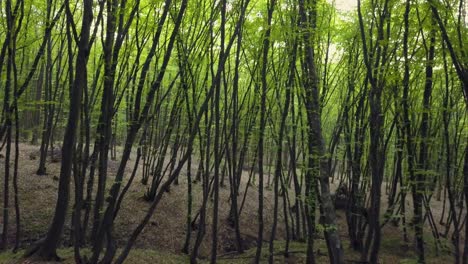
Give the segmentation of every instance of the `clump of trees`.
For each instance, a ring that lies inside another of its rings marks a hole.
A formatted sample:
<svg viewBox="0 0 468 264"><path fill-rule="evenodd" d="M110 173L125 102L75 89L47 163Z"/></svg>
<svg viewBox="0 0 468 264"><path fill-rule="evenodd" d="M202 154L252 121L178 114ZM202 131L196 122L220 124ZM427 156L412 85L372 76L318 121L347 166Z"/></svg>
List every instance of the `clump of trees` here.
<svg viewBox="0 0 468 264"><path fill-rule="evenodd" d="M378 263L383 228L390 222L401 226L403 241L415 244L418 261L424 263L430 234L437 250L441 250L441 237L450 237L455 263L468 262L468 242L460 236L462 229L468 237L468 142L466 125L468 101L468 61L466 4L465 0L427 1L358 0L356 10L343 14L330 2L317 0L281 1L220 0L216 1L77 0L55 1L4 0L0 4L0 80L2 107L0 135L3 158L3 227L0 245L3 250L22 247L20 196L18 189L20 141L40 144L37 177L47 177L47 161L57 148L61 149L58 196L52 221L43 238L29 247L26 256L44 260L58 260L57 249L61 244L68 212L72 211L72 239L76 263L122 263L170 188L182 181L187 183L186 239L182 250L196 264L201 243L209 238L212 247L210 261L216 263L218 255L220 221L228 221L233 228L236 250L241 254L245 249L240 221L247 191L258 190L257 224L258 228L255 262L259 263L267 238L269 263L273 263L278 224L285 224L286 257L292 240L307 242L307 263L315 263L314 242L316 234L323 231L331 263L343 263L346 256L339 230L347 230L352 250L360 251L362 261ZM141 186L150 205L145 216L118 252L113 226L129 188L135 185ZM273 223L265 227L264 193L270 186L274 194ZM230 188L229 216L219 214L219 192L222 187ZM430 207L433 200L444 200L443 215L438 220ZM337 226L336 209L344 209L347 226ZM14 210L15 239L13 245L9 239L12 206ZM332 194L335 184L345 198L340 206ZM108 171L109 159L118 161L116 174ZM130 174L125 173L131 157L135 162ZM194 193L193 184L201 185L201 193ZM193 202L195 195L203 197L200 205ZM91 249L89 254L82 254L85 247ZM212 237L204 237L210 227Z"/></svg>

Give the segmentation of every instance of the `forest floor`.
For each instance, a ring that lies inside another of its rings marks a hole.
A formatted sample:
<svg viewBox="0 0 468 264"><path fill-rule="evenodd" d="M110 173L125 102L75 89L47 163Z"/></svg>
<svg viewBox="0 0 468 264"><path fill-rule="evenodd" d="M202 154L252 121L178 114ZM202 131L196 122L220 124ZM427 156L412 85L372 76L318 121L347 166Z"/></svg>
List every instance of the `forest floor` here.
<svg viewBox="0 0 468 264"><path fill-rule="evenodd" d="M139 237L126 263L187 263L188 257L181 252L186 234L187 183L185 179L186 171L182 171L179 185L173 185L168 193L164 194L163 198L151 220ZM23 248L43 237L51 221L56 201L60 163L49 161L47 165L48 175L38 177L35 173L38 165L38 146L20 144L19 189L19 199L21 211L21 244ZM251 263L255 255L255 244L257 229L257 200L258 194L255 186L250 186L247 193L244 207L240 216L241 233L244 241L244 246L249 249L243 254L234 254L234 233L227 220L229 212L229 197L228 178L225 186L220 189L219 256L219 263ZM141 174L140 170L140 179L136 179L123 202L121 211L116 219L114 230L118 246L124 246L126 240L143 218L149 206L143 197L148 187L140 184ZM382 230L381 263L415 263L415 254L412 243L408 245L403 242L401 228L389 223ZM283 255L285 243L285 231L282 210L280 212L275 247L276 263L305 263L305 243L291 242L290 255L287 259ZM441 248L437 251L428 225L425 229L427 263L454 262L449 252L452 247L449 240L441 238ZM343 211L338 211L337 215L340 234L344 245L346 262L358 263L360 255L349 247L346 219ZM273 192L270 187L265 192L265 241L268 241L273 217ZM208 204L207 232L199 253L201 262L205 261L209 256L211 245L211 217L212 205L211 200ZM63 248L59 252L65 263L73 263L73 251L70 247L70 220L68 220L64 232ZM324 240L320 235L315 244L317 263L328 263L327 250ZM15 254L7 252L0 254L0 263L25 263L21 251ZM433 200L431 207L440 232L444 233L445 227L438 224L444 203ZM194 201L193 206L193 216L201 205L201 184L193 184ZM112 183L119 161L109 161L108 187ZM14 244L15 223L14 210L10 210L10 245ZM249 173L245 170L241 187L240 198L244 195ZM127 166L127 175L130 175L133 165L134 156ZM383 191L382 202L383 213L385 210L387 197ZM268 243L265 243L264 254L266 261L268 252ZM13 209L13 188L10 186L11 196L10 202ZM3 174L4 159L0 158L0 169ZM3 225L3 210L0 214L0 226ZM407 210L410 211L412 207L408 197ZM410 237L409 241L413 241L411 228L408 227ZM192 231L192 238L196 237L196 231ZM3 192L3 176L0 180ZM0 203L3 204L3 193L0 198ZM193 176L197 166L193 166ZM407 222L411 219L408 212ZM331 187L336 188L335 184Z"/></svg>

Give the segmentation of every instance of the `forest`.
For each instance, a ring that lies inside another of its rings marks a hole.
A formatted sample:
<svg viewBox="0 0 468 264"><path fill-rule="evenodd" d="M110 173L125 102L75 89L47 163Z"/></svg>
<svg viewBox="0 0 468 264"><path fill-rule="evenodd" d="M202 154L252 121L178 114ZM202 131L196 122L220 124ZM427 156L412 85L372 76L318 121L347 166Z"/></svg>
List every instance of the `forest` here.
<svg viewBox="0 0 468 264"><path fill-rule="evenodd" d="M466 0L15 0L0 0L0 224L0 263L301 263L468 263L468 5Z"/></svg>

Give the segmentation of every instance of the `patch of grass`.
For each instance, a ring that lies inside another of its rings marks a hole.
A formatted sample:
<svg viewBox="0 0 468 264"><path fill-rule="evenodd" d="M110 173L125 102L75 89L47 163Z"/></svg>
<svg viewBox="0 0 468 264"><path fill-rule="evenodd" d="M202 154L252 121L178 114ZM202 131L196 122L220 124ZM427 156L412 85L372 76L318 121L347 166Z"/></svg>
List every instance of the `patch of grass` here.
<svg viewBox="0 0 468 264"><path fill-rule="evenodd" d="M4 252L0 253L0 263L3 264L17 263L20 259L22 255L22 251L20 252L14 253L9 250L9 251Z"/></svg>
<svg viewBox="0 0 468 264"><path fill-rule="evenodd" d="M418 263L417 259L402 259L400 262L400 264L418 264Z"/></svg>
<svg viewBox="0 0 468 264"><path fill-rule="evenodd" d="M285 258L284 254L286 243L285 241L275 241L274 246L274 257L275 263L304 263L306 255L306 244L292 241L290 243L288 253L289 251L289 256ZM242 254L237 254L223 255L218 258L220 263L252 263L255 257L256 253L256 247L247 250ZM269 246L267 242L262 248L261 259L261 263L267 263L269 256Z"/></svg>
<svg viewBox="0 0 468 264"><path fill-rule="evenodd" d="M405 242L398 236L393 236L387 235L386 237L381 240L381 252L391 254L402 259L415 257L414 251L408 249L406 244L405 246Z"/></svg>
<svg viewBox="0 0 468 264"><path fill-rule="evenodd" d="M140 249L136 249L131 251L125 263L139 263L144 264L149 263L147 264L158 263L170 264L189 263L189 256L185 255L177 255L172 253L160 251Z"/></svg>
<svg viewBox="0 0 468 264"><path fill-rule="evenodd" d="M180 264L189 262L189 257L186 255L179 255L167 252L144 249L136 249L132 250L124 263L153 264ZM24 250L23 250L16 253L12 253L11 251L0 253L0 264L8 264L31 263L39 263L39 262L29 262L23 258ZM62 260L61 264L75 264L74 256L74 252L73 248L60 248L57 253ZM90 254L90 249L82 249L82 255L86 254ZM120 252L120 249L117 253L117 257ZM49 263L56 263L54 262L46 262ZM204 263L202 260L200 263ZM46 264L43 261L42 264Z"/></svg>

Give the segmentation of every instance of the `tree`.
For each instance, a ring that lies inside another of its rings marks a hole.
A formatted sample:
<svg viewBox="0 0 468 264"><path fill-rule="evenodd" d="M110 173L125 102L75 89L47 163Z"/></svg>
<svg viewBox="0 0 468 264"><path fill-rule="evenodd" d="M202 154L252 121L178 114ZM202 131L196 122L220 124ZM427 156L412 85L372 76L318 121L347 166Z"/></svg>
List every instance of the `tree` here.
<svg viewBox="0 0 468 264"><path fill-rule="evenodd" d="M76 59L74 78L70 88L70 108L67 125L64 137L62 151L62 156L57 203L53 220L46 237L30 253L35 255L39 258L45 260L59 260L56 252L62 232L65 221L68 206L72 160L81 105L82 90L86 89L87 75L86 67L89 54L90 47L89 43L91 24L93 17L92 0L83 0L83 16L81 28L80 38L78 42L78 52ZM66 6L67 20L69 24L67 28L67 33L69 40L72 38L71 31L76 31L76 25L71 14L69 3L67 1ZM71 59L71 47L69 47L69 56ZM70 63L70 72L73 66Z"/></svg>

